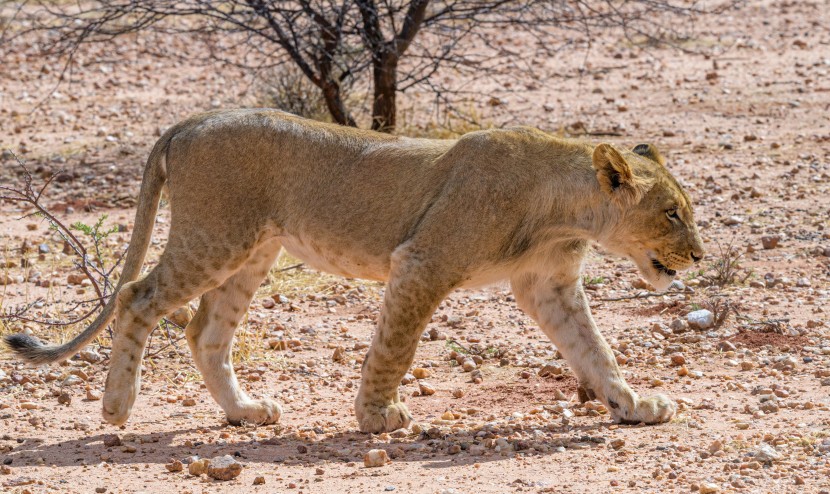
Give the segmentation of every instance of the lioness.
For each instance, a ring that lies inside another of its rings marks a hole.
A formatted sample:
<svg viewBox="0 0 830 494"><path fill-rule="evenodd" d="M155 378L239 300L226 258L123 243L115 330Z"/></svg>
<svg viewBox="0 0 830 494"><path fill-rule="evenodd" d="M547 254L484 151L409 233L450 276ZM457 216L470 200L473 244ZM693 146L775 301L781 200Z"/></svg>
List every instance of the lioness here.
<svg viewBox="0 0 830 494"><path fill-rule="evenodd" d="M581 267L591 240L634 261L645 278L658 289L667 289L678 270L686 269L705 255L688 196L665 167L663 158L651 145L638 145L631 151L561 139L531 128L478 131L454 140L413 139L314 122L271 109L246 109L199 114L172 127L154 146L145 169L132 238L116 293L88 329L61 346L49 346L21 333L5 340L20 356L34 363L56 362L74 355L114 319L114 338L103 406L103 418L116 426L128 420L140 383L140 362L149 333L159 319L200 295L199 309L185 330L188 342L209 391L224 410L230 422L271 423L280 419L281 407L271 399L253 400L240 389L231 360L232 335L260 284L283 248L313 267L345 276L387 281L383 309L363 369L355 410L361 431L377 433L409 426L412 417L398 394L399 383L412 362L422 331L440 302L455 288L475 286L509 278L519 306L535 319L570 364L587 396L603 401L615 421L657 423L668 421L675 413L675 403L663 395L641 398L627 385L608 346L594 324L581 283ZM163 186L168 188L172 222L168 242L157 266L137 282L148 246Z"/></svg>

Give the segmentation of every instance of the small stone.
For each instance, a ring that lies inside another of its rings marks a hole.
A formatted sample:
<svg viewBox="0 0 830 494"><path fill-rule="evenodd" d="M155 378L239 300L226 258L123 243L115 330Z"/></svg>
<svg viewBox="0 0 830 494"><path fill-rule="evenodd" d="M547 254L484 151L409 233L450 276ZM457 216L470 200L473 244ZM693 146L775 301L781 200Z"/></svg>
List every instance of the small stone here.
<svg viewBox="0 0 830 494"><path fill-rule="evenodd" d="M181 404L186 407L191 407L196 405L196 400L193 398L184 398L186 399L182 400Z"/></svg>
<svg viewBox="0 0 830 494"><path fill-rule="evenodd" d="M704 309L693 311L687 314L686 319L690 328L698 330L703 330L708 329L714 326L714 315L711 311Z"/></svg>
<svg viewBox="0 0 830 494"><path fill-rule="evenodd" d="M337 362L341 362L346 359L345 358L345 351L344 347L340 346L339 346L335 348L335 349L332 356L332 361Z"/></svg>
<svg viewBox="0 0 830 494"><path fill-rule="evenodd" d="M103 443L105 447L114 447L121 446L122 442L119 436L115 434L109 434L103 436Z"/></svg>
<svg viewBox="0 0 830 494"><path fill-rule="evenodd" d="M172 473L179 472L183 471L183 463L176 459L171 459L169 463L165 464L167 471Z"/></svg>
<svg viewBox="0 0 830 494"><path fill-rule="evenodd" d="M775 249L778 245L780 240L780 236L776 235L767 235L761 237L762 246L766 250Z"/></svg>
<svg viewBox="0 0 830 494"><path fill-rule="evenodd" d="M221 480L223 481L230 480L239 476L244 466L229 455L222 456L211 459L207 469L208 476L217 480Z"/></svg>
<svg viewBox="0 0 830 494"><path fill-rule="evenodd" d="M755 363L751 361L742 361L740 364L741 370L746 371L747 371L751 370L755 368Z"/></svg>
<svg viewBox="0 0 830 494"><path fill-rule="evenodd" d="M541 368L538 372L538 376L543 377L548 377L555 376L563 374L563 370L561 366L557 364L553 363L548 363Z"/></svg>
<svg viewBox="0 0 830 494"><path fill-rule="evenodd" d="M86 400L89 401L97 401L101 399L103 394L99 391L93 388L88 388L86 391Z"/></svg>
<svg viewBox="0 0 830 494"><path fill-rule="evenodd" d="M381 449L374 449L369 451L365 454L363 458L365 467L369 468L372 467L381 467L387 464L389 460L388 454L385 450Z"/></svg>
<svg viewBox="0 0 830 494"><path fill-rule="evenodd" d="M422 396L429 396L434 395L436 391L434 387L430 384L424 381L419 381L419 391Z"/></svg>
<svg viewBox="0 0 830 494"><path fill-rule="evenodd" d="M83 383L83 379L75 375L69 375L62 381L61 386L66 387L75 385Z"/></svg>
<svg viewBox="0 0 830 494"><path fill-rule="evenodd" d="M709 445L707 449L710 454L713 455L719 451L723 449L723 442L720 440L715 440Z"/></svg>
<svg viewBox="0 0 830 494"><path fill-rule="evenodd" d="M442 420L455 420L455 417L453 413L449 411L445 411L441 416Z"/></svg>
<svg viewBox="0 0 830 494"><path fill-rule="evenodd" d="M681 366L685 364L686 362L685 356L681 353L675 353L670 356L671 364L674 366Z"/></svg>
<svg viewBox="0 0 830 494"><path fill-rule="evenodd" d="M619 438L611 441L610 444L613 449L618 450L624 447L625 443L625 439Z"/></svg>
<svg viewBox="0 0 830 494"><path fill-rule="evenodd" d="M790 370L794 369L797 365L797 360L793 357L788 355L777 358L773 366L774 369L779 370Z"/></svg>
<svg viewBox="0 0 830 494"><path fill-rule="evenodd" d="M727 226L733 226L741 224L744 221L742 217L736 216L731 216L723 220L723 223Z"/></svg>
<svg viewBox="0 0 830 494"><path fill-rule="evenodd" d="M86 276L81 274L72 273L67 276L67 283L70 285L80 285L86 280L87 280Z"/></svg>
<svg viewBox="0 0 830 494"><path fill-rule="evenodd" d="M457 388L452 391L453 398L462 398L464 395L464 391L459 388Z"/></svg>
<svg viewBox="0 0 830 494"><path fill-rule="evenodd" d="M100 362L102 359L101 355L95 351L90 349L86 349L79 352L79 359L86 362L94 364Z"/></svg>
<svg viewBox="0 0 830 494"><path fill-rule="evenodd" d="M754 456L756 460L762 463L771 463L782 459L782 455L774 448L768 444L764 443L756 451Z"/></svg>
<svg viewBox="0 0 830 494"><path fill-rule="evenodd" d="M70 405L71 403L71 399L72 395L69 391L63 390L58 397L58 403L61 404L66 405Z"/></svg>
<svg viewBox="0 0 830 494"><path fill-rule="evenodd" d="M416 379L425 379L431 377L431 373L428 369L418 367L420 368L417 368L413 369L412 374Z"/></svg>
<svg viewBox="0 0 830 494"><path fill-rule="evenodd" d="M253 485L264 485L265 483L265 477L263 476L258 476L254 478Z"/></svg>
<svg viewBox="0 0 830 494"><path fill-rule="evenodd" d="M724 340L724 341L719 342L717 346L717 350L723 352L732 351L736 351L736 346L732 343L729 341Z"/></svg>
<svg viewBox="0 0 830 494"><path fill-rule="evenodd" d="M37 403L31 402L21 402L19 405L21 409L28 410L35 410L40 408L40 407Z"/></svg>
<svg viewBox="0 0 830 494"><path fill-rule="evenodd" d="M266 298L261 301L261 303L262 307L266 309L273 309L276 305L275 301L271 298Z"/></svg>
<svg viewBox="0 0 830 494"><path fill-rule="evenodd" d="M462 368L464 372L471 372L477 368L477 365L474 360L470 359L465 359L462 364Z"/></svg>
<svg viewBox="0 0 830 494"><path fill-rule="evenodd" d="M211 460L203 459L198 459L188 464L188 473L193 476L199 476L207 472Z"/></svg>
<svg viewBox="0 0 830 494"><path fill-rule="evenodd" d="M689 325L687 321L683 319L678 318L674 319L670 325L670 328L674 334L681 334L689 330Z"/></svg>
<svg viewBox="0 0 830 494"><path fill-rule="evenodd" d="M717 484L713 483L701 483L699 487L699 494L713 494L719 492L721 488Z"/></svg>

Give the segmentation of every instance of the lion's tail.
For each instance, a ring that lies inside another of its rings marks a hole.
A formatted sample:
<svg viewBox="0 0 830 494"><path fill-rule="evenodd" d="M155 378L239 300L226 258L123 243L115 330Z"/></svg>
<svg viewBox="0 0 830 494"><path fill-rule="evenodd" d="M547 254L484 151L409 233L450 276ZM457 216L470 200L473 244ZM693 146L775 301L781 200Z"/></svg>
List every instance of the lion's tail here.
<svg viewBox="0 0 830 494"><path fill-rule="evenodd" d="M18 334L7 336L4 341L15 353L28 362L35 364L51 363L64 360L72 356L92 341L115 317L117 308L117 296L123 285L136 280L141 270L150 242L161 193L167 177L166 165L166 157L169 144L181 126L173 126L155 145L146 164L140 191L134 227L121 276L112 295L102 311L86 329L70 341L61 345L49 345L28 334Z"/></svg>

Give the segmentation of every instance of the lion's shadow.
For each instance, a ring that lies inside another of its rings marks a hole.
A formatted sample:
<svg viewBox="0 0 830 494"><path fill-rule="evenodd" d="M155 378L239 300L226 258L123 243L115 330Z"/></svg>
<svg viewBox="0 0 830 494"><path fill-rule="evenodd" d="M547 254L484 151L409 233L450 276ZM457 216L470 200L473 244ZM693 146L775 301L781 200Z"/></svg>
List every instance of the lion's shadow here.
<svg viewBox="0 0 830 494"><path fill-rule="evenodd" d="M424 468L440 468L470 464L505 460L511 456L490 451L483 455L472 455L465 451L451 455L448 449L449 443L430 438L423 434L414 440L408 439L403 443L371 442L371 435L354 431L339 432L315 441L304 440L293 435L275 436L262 441L206 442L180 443L179 435L227 430L224 425L134 435L124 446L104 446L104 440L112 434L100 433L83 438L50 443L38 438L23 438L19 445L4 455L4 461L16 466L42 465L52 467L90 465L106 461L113 464L166 464L172 459L182 459L195 455L206 458L231 454L244 463L303 465L332 462L362 462L357 455L336 452L351 451L365 452L370 449L385 449L396 461L425 463ZM599 433L607 423L599 423L581 426L562 426L548 430L566 440ZM424 445L419 452L409 451L397 456L393 450L413 443L420 443ZM507 437L515 431L510 427L494 427L487 430L498 436ZM556 454L553 446L550 451L522 450L522 454L539 455Z"/></svg>

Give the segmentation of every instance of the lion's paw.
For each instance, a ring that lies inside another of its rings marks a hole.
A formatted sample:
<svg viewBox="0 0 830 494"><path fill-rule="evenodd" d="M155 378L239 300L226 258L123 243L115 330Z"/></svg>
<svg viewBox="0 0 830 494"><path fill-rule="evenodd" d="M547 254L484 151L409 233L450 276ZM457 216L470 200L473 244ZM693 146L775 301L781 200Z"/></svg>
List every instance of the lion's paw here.
<svg viewBox="0 0 830 494"><path fill-rule="evenodd" d="M667 422L673 418L676 412L676 403L665 395L660 394L651 397L638 399L634 408L633 413L629 416L618 416L614 418L617 422L633 424L643 423L648 424L655 424Z"/></svg>
<svg viewBox="0 0 830 494"><path fill-rule="evenodd" d="M282 409L278 403L269 399L263 399L259 400L253 400L246 403L232 413L228 413L227 418L229 423L233 425L239 425L243 423L254 425L261 425L272 424L278 422L282 414Z"/></svg>
<svg viewBox="0 0 830 494"><path fill-rule="evenodd" d="M408 427L412 421L412 417L407 407L404 403L399 402L384 405L370 404L356 404L356 414L360 431L370 433L375 433L390 432L399 429Z"/></svg>

